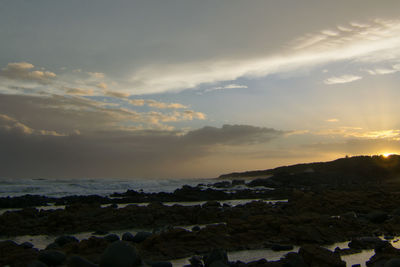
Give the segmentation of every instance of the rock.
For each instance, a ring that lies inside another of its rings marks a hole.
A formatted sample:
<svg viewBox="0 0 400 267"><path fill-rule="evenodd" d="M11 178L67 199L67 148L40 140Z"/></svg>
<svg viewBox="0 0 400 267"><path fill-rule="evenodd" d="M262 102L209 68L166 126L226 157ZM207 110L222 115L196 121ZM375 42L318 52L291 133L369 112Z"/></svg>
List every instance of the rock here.
<svg viewBox="0 0 400 267"><path fill-rule="evenodd" d="M114 234L109 234L105 236L104 239L110 242L112 242L119 241L120 239L118 235Z"/></svg>
<svg viewBox="0 0 400 267"><path fill-rule="evenodd" d="M229 265L224 263L224 262L220 260L218 261L213 262L208 266L213 267L229 267Z"/></svg>
<svg viewBox="0 0 400 267"><path fill-rule="evenodd" d="M132 241L136 243L140 243L142 242L152 235L152 233L150 232L140 231L142 232L138 232L134 237Z"/></svg>
<svg viewBox="0 0 400 267"><path fill-rule="evenodd" d="M46 267L48 266L44 263L40 261L36 261L38 260L34 261L27 266L30 267Z"/></svg>
<svg viewBox="0 0 400 267"><path fill-rule="evenodd" d="M386 212L380 211L372 211L366 215L366 217L370 222L375 223L381 223L385 222L388 218L388 214Z"/></svg>
<svg viewBox="0 0 400 267"><path fill-rule="evenodd" d="M291 245L287 245L275 244L271 246L271 249L274 251L282 251L293 250L294 247Z"/></svg>
<svg viewBox="0 0 400 267"><path fill-rule="evenodd" d="M211 264L215 262L220 262L226 265L228 265L228 257L226 251L225 251L221 249L214 249L207 255L203 257L204 265L206 267L211 267Z"/></svg>
<svg viewBox="0 0 400 267"><path fill-rule="evenodd" d="M55 250L60 249L60 246L56 243L53 242L53 243L48 244L45 249L46 250Z"/></svg>
<svg viewBox="0 0 400 267"><path fill-rule="evenodd" d="M384 241L377 237L359 237L361 238L356 238L354 239L348 244L349 248L358 249L374 249L377 247L379 247L387 243L387 241Z"/></svg>
<svg viewBox="0 0 400 267"><path fill-rule="evenodd" d="M189 261L192 267L203 267L203 265L201 257L197 255L193 256L189 259Z"/></svg>
<svg viewBox="0 0 400 267"><path fill-rule="evenodd" d="M54 250L43 250L39 252L39 254L38 259L48 265L53 266L61 265L66 259L66 255L63 252Z"/></svg>
<svg viewBox="0 0 400 267"><path fill-rule="evenodd" d="M243 185L245 184L245 180L238 180L234 179L236 180L232 180L232 186Z"/></svg>
<svg viewBox="0 0 400 267"><path fill-rule="evenodd" d="M25 242L19 245L22 247L25 248L32 248L35 246L31 243L29 242Z"/></svg>
<svg viewBox="0 0 400 267"><path fill-rule="evenodd" d="M133 246L128 243L124 241L117 241L110 244L103 253L101 257L100 263L100 267L125 267L140 266L141 262L141 259L137 251Z"/></svg>
<svg viewBox="0 0 400 267"><path fill-rule="evenodd" d="M54 242L55 243L61 247L62 247L66 244L71 243L78 243L79 241L78 239L73 236L60 236L56 238Z"/></svg>
<svg viewBox="0 0 400 267"><path fill-rule="evenodd" d="M191 230L194 231L200 231L200 227L198 226L194 226L194 228L193 226Z"/></svg>
<svg viewBox="0 0 400 267"><path fill-rule="evenodd" d="M28 248L17 244L14 241L8 240L4 241L0 241L0 266L26 266L30 263L37 259L38 252L37 249L32 248Z"/></svg>
<svg viewBox="0 0 400 267"><path fill-rule="evenodd" d="M134 239L134 235L132 233L128 232L127 232L123 234L121 239L124 241L133 241Z"/></svg>
<svg viewBox="0 0 400 267"><path fill-rule="evenodd" d="M367 266L372 267L377 267L388 266L385 264L392 264L391 262L395 262L393 264L394 264L398 261L394 261L394 259L400 259L400 250L393 247L391 244L387 242L384 246L380 247L379 249L375 249L375 255L370 258L366 263ZM400 265L387 265L390 266L400 266Z"/></svg>
<svg viewBox="0 0 400 267"><path fill-rule="evenodd" d="M340 255L329 250L316 245L304 245L299 249L299 254L303 259L305 263L312 267L346 267L346 263L340 259Z"/></svg>
<svg viewBox="0 0 400 267"><path fill-rule="evenodd" d="M110 232L103 230L98 230L94 232L91 234L96 235L102 235L100 236L108 234Z"/></svg>
<svg viewBox="0 0 400 267"><path fill-rule="evenodd" d="M67 267L96 267L97 265L91 262L86 259L76 255L72 256L68 259Z"/></svg>
<svg viewBox="0 0 400 267"><path fill-rule="evenodd" d="M384 265L384 267L400 267L400 258L391 258L393 259L389 259Z"/></svg>
<svg viewBox="0 0 400 267"><path fill-rule="evenodd" d="M172 263L170 262L154 262L156 263L152 263L151 266L152 267L173 267Z"/></svg>
<svg viewBox="0 0 400 267"><path fill-rule="evenodd" d="M290 253L286 254L282 260L283 262L283 266L286 267L309 267L304 261L302 257L297 253L293 252L288 252Z"/></svg>
<svg viewBox="0 0 400 267"><path fill-rule="evenodd" d="M354 264L350 267L361 267L361 264Z"/></svg>

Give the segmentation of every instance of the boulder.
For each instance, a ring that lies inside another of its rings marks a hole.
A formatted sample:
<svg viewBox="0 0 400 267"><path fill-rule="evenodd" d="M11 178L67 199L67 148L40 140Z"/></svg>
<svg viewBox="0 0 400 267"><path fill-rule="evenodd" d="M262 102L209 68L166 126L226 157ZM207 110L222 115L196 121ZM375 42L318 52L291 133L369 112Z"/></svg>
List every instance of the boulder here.
<svg viewBox="0 0 400 267"><path fill-rule="evenodd" d="M31 262L28 266L29 267L46 267L48 266L44 263L40 261L34 260L36 261Z"/></svg>
<svg viewBox="0 0 400 267"><path fill-rule="evenodd" d="M155 262L151 264L151 267L173 267L172 263L170 262Z"/></svg>
<svg viewBox="0 0 400 267"><path fill-rule="evenodd" d="M309 267L304 261L302 257L297 253L294 252L290 252L286 254L282 260L283 264L284 267Z"/></svg>
<svg viewBox="0 0 400 267"><path fill-rule="evenodd" d="M25 248L32 248L35 246L31 243L29 242L25 242L19 245L22 247Z"/></svg>
<svg viewBox="0 0 400 267"><path fill-rule="evenodd" d="M135 242L136 243L140 243L142 242L152 235L152 233L150 232L141 231L137 233L131 241Z"/></svg>
<svg viewBox="0 0 400 267"><path fill-rule="evenodd" d="M120 237L118 235L114 234L109 234L105 236L104 239L110 242L112 242L119 241L120 239Z"/></svg>
<svg viewBox="0 0 400 267"><path fill-rule="evenodd" d="M223 264L228 265L228 257L226 251L225 251L221 249L214 249L207 255L203 257L204 265L206 267L211 267L211 264L215 262L221 262L217 264Z"/></svg>
<svg viewBox="0 0 400 267"><path fill-rule="evenodd" d="M400 265L400 258L391 258L393 259L389 259L384 265L384 267L399 267Z"/></svg>
<svg viewBox="0 0 400 267"><path fill-rule="evenodd" d="M54 243L55 243L61 247L62 247L66 244L71 243L78 243L79 241L78 239L73 236L69 236L65 235L67 236L60 236L55 239Z"/></svg>
<svg viewBox="0 0 400 267"><path fill-rule="evenodd" d="M346 267L346 263L340 259L340 255L329 250L325 248L315 245L304 245L299 249L299 254L303 259L305 263L312 267Z"/></svg>
<svg viewBox="0 0 400 267"><path fill-rule="evenodd" d="M63 252L54 250L43 250L39 252L38 260L50 266L55 266L63 264L66 259L66 255Z"/></svg>
<svg viewBox="0 0 400 267"><path fill-rule="evenodd" d="M96 267L97 265L91 262L86 259L76 255L69 257L67 264L68 267Z"/></svg>
<svg viewBox="0 0 400 267"><path fill-rule="evenodd" d="M388 218L389 217L387 213L382 211L372 211L366 215L366 217L370 222L375 223L381 223L385 222Z"/></svg>
<svg viewBox="0 0 400 267"><path fill-rule="evenodd" d="M134 239L134 235L132 233L128 232L127 232L123 234L121 240L126 241L133 241Z"/></svg>
<svg viewBox="0 0 400 267"><path fill-rule="evenodd" d="M358 237L360 238L356 238L349 242L348 246L350 247L348 248L359 249L374 249L387 243L389 242L379 239L381 238L375 237Z"/></svg>
<svg viewBox="0 0 400 267"><path fill-rule="evenodd" d="M135 247L124 241L117 241L110 244L103 253L101 257L100 263L100 267L126 267L141 266L141 259Z"/></svg>
<svg viewBox="0 0 400 267"><path fill-rule="evenodd" d="M274 251L282 251L293 250L294 247L291 245L287 245L275 244L271 246L271 249Z"/></svg>

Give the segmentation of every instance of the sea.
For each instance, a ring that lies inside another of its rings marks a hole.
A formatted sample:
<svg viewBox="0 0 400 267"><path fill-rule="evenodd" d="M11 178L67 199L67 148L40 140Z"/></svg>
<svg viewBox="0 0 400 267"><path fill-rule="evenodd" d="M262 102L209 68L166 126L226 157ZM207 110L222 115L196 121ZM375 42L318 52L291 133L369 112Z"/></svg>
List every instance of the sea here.
<svg viewBox="0 0 400 267"><path fill-rule="evenodd" d="M107 179L103 178L97 179L43 179L39 178L25 179L0 178L0 197L10 197L26 195L38 195L52 197L61 197L75 195L94 195L107 196L113 193L122 193L131 190L142 191L146 193L167 192L171 192L185 185L195 186L199 184L207 184L214 183L218 180L212 179L131 179Z"/></svg>

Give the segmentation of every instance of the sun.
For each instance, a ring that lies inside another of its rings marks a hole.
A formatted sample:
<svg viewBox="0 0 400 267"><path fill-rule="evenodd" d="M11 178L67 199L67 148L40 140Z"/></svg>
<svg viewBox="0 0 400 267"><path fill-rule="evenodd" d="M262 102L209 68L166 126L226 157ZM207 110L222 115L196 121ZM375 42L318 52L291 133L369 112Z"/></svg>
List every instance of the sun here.
<svg viewBox="0 0 400 267"><path fill-rule="evenodd" d="M388 158L390 156L396 154L394 153L389 152L385 153L382 153L382 155L384 158Z"/></svg>

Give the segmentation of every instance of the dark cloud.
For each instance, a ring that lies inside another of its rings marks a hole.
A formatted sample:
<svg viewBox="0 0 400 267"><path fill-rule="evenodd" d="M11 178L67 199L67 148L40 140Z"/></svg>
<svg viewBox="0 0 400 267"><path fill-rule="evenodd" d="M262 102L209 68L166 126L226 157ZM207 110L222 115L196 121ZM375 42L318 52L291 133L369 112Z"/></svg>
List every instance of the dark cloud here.
<svg viewBox="0 0 400 267"><path fill-rule="evenodd" d="M164 131L138 131L134 132L120 131L107 131L88 134L71 134L67 136L61 136L38 134L34 134L33 130L19 134L1 127L2 123L19 123L14 119L4 116L4 120L0 120L0 167L2 177L29 178L35 177L54 178L111 177L127 178L160 177L178 177L183 175L188 176L187 165L200 158L206 158L211 155L210 148L218 149L218 145L226 145L233 146L256 142L265 142L278 135L282 132L271 129L239 125L225 125L221 128L207 127L182 135L178 132ZM191 176L199 176L203 174L192 173Z"/></svg>
<svg viewBox="0 0 400 267"><path fill-rule="evenodd" d="M250 144L255 143L266 142L283 134L284 132L269 128L256 127L247 125L223 125L222 128L210 127L204 127L200 129L189 132L184 138L188 143L195 141L196 144L203 145L225 144L227 145Z"/></svg>

